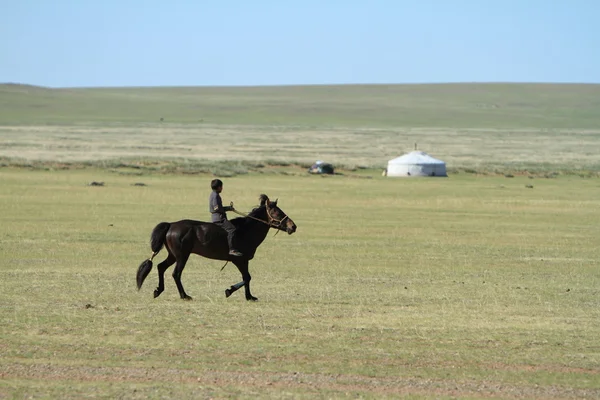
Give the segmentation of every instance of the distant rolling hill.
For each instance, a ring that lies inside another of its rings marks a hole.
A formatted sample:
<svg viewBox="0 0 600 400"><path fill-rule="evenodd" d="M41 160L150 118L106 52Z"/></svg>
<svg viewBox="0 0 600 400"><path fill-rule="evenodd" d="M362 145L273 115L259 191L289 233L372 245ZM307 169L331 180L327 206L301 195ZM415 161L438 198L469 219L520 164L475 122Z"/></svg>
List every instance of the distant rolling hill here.
<svg viewBox="0 0 600 400"><path fill-rule="evenodd" d="M213 87L77 88L63 89L14 84L0 84L0 125L52 124L157 123L162 118L165 123L198 123L256 125L289 125L331 127L432 127L473 128L557 128L596 129L600 127L600 84L545 84L466 83L458 84L295 86L241 87Z"/></svg>

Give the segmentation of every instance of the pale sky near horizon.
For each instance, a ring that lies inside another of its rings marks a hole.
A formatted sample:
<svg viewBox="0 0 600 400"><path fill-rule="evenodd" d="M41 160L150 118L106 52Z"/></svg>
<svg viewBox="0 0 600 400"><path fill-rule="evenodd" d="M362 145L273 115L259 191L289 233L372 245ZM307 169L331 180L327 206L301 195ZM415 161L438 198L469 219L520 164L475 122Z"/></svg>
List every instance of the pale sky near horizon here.
<svg viewBox="0 0 600 400"><path fill-rule="evenodd" d="M0 82L22 83L54 87L137 86L206 86L389 83L488 82L567 82L600 83L600 0L543 1L539 0L421 0L417 1L391 0L322 0L287 1L282 0L226 1L173 0L168 2L153 0L46 0L0 0Z"/></svg>

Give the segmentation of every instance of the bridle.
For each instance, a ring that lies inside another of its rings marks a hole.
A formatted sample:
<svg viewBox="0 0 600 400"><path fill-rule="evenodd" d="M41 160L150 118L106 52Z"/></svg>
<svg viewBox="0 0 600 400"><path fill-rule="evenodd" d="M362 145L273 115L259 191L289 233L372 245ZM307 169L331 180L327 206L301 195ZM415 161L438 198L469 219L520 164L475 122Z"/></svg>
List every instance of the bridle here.
<svg viewBox="0 0 600 400"><path fill-rule="evenodd" d="M267 205L266 207L266 211L267 215L269 218L269 226L280 230L283 226L283 223L289 218L286 214L282 219L277 219L272 216L269 211L269 207ZM277 223L277 225L273 225L273 221Z"/></svg>
<svg viewBox="0 0 600 400"><path fill-rule="evenodd" d="M269 226L269 228L274 228L280 230L284 230L283 223L289 218L286 214L283 219L278 219L272 216L269 211L269 207L265 204L265 209L268 217L268 221L263 220L252 216L248 214L243 213L236 210L231 210L234 212L242 216L261 222Z"/></svg>

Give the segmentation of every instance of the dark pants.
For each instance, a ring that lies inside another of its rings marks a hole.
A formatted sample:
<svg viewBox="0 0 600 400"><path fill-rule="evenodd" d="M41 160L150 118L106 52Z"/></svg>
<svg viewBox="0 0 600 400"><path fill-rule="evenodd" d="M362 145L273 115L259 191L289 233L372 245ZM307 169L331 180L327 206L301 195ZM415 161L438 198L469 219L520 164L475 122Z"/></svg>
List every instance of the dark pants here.
<svg viewBox="0 0 600 400"><path fill-rule="evenodd" d="M235 249L234 245L233 247L234 234L236 230L235 226L228 220L223 220L219 222L214 223L224 229L227 233L228 234L227 238L230 250Z"/></svg>

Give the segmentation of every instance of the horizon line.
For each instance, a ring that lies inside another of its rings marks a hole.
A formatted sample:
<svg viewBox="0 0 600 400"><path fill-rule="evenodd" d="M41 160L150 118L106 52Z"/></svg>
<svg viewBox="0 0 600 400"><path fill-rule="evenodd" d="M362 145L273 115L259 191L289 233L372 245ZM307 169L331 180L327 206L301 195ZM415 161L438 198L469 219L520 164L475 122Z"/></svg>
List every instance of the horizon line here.
<svg viewBox="0 0 600 400"><path fill-rule="evenodd" d="M123 85L91 86L47 86L28 83L10 82L0 82L0 86L22 86L46 89L133 89L156 88L275 88L298 87L338 87L361 86L412 86L459 85L600 85L600 82L587 82L565 81L552 82L530 81L450 81L448 82L423 82L401 83L335 83L281 84L229 85L133 85L127 86Z"/></svg>

